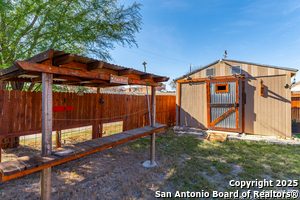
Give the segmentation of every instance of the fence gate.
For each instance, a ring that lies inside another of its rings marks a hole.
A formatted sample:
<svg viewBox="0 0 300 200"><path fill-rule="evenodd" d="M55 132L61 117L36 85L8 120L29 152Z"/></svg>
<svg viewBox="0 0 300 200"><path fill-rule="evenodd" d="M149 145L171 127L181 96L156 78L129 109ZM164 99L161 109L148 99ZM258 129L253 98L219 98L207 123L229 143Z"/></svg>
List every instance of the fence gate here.
<svg viewBox="0 0 300 200"><path fill-rule="evenodd" d="M207 87L207 110L208 128L215 130L234 131L239 132L239 109L238 111L239 105L239 89L238 78L231 79L213 80L206 81Z"/></svg>

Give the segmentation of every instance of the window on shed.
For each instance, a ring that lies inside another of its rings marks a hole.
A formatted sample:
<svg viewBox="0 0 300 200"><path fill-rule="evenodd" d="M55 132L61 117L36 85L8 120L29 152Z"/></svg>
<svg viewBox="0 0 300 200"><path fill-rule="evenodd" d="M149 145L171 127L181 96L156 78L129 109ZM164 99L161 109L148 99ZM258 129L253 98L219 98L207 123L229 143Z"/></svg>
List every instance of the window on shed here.
<svg viewBox="0 0 300 200"><path fill-rule="evenodd" d="M241 74L241 66L239 65L235 66L231 66L231 75L237 74Z"/></svg>
<svg viewBox="0 0 300 200"><path fill-rule="evenodd" d="M215 93L228 93L229 92L228 87L228 83L223 83L225 84L216 84L215 87Z"/></svg>
<svg viewBox="0 0 300 200"><path fill-rule="evenodd" d="M213 68L209 68L211 69L206 69L206 76L209 77L214 77L215 75L215 69Z"/></svg>

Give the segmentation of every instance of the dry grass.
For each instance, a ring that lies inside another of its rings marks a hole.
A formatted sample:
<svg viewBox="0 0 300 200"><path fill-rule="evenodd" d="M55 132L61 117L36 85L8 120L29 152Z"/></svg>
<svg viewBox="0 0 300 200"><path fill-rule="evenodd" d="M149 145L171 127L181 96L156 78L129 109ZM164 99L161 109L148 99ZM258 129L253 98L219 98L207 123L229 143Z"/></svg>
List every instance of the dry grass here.
<svg viewBox="0 0 300 200"><path fill-rule="evenodd" d="M300 148L296 146L246 142L242 141L228 141L224 143L205 141L194 135L179 135L169 131L157 133L156 148L156 159L158 166L151 168L144 168L141 163L149 159L150 138L149 136L69 162L52 168L52 199L154 199L154 192L158 190L163 191L196 191L207 190L230 191L238 189L229 187L228 183L229 179L252 180L266 178L270 180L281 179L300 179ZM0 186L0 199L39 199L40 172L19 179L6 182ZM282 189L292 189L290 188L278 188Z"/></svg>

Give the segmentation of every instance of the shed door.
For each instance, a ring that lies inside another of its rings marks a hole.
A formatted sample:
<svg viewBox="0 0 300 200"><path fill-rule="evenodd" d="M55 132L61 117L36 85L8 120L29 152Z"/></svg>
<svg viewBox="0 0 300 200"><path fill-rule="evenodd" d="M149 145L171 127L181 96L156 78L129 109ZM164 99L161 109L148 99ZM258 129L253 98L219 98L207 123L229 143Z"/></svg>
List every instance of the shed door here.
<svg viewBox="0 0 300 200"><path fill-rule="evenodd" d="M214 130L235 131L239 131L239 114L238 110L239 104L238 100L239 100L239 92L238 77L233 79L215 80L211 80L206 82L207 86L207 105L208 117L207 115L208 123L208 128Z"/></svg>

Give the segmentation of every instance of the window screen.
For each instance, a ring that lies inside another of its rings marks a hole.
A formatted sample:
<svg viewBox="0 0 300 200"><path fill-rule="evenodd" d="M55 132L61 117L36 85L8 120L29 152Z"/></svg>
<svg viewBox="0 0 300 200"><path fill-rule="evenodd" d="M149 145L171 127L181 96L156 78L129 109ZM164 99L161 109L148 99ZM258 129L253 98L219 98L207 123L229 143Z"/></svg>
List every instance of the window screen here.
<svg viewBox="0 0 300 200"><path fill-rule="evenodd" d="M241 66L239 65L235 66L231 66L231 75L237 74L241 74Z"/></svg>
<svg viewBox="0 0 300 200"><path fill-rule="evenodd" d="M215 69L213 68L209 68L211 69L206 69L206 75L207 77L211 77L215 76Z"/></svg>

